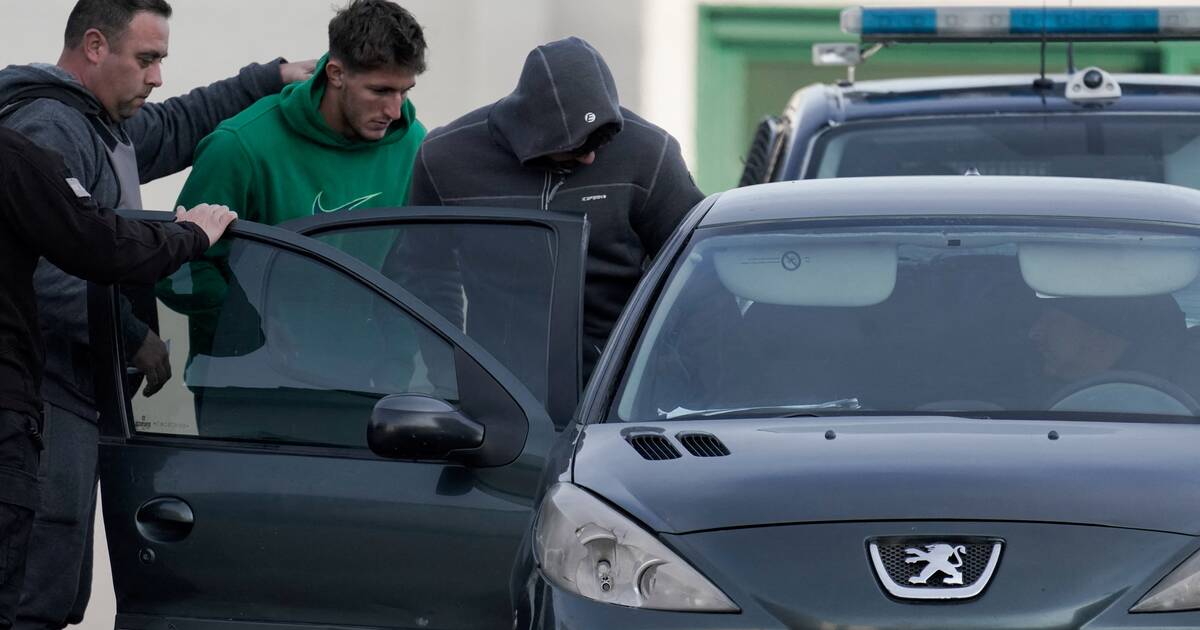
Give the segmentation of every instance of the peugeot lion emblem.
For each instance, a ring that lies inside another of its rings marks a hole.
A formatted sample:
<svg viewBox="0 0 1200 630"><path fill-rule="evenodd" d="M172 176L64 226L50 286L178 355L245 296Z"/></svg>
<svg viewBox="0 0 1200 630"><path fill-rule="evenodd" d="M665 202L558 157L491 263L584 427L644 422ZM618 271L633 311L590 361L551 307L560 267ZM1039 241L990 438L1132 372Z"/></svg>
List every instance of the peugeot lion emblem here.
<svg viewBox="0 0 1200 630"><path fill-rule="evenodd" d="M880 538L869 541L869 555L879 580L890 595L903 599L934 600L965 599L977 596L985 589L996 569L1003 546L1003 540L992 538L948 537L943 539L917 538Z"/></svg>
<svg viewBox="0 0 1200 630"><path fill-rule="evenodd" d="M936 574L940 572L947 576L941 582L945 585L963 585L963 576L959 569L962 565L962 557L966 552L965 546L961 545L953 546L939 543L925 546L925 551L915 548L906 548L905 553L909 556L904 559L908 564L922 562L927 564L918 576L909 577L908 582L914 584L928 584L930 579Z"/></svg>

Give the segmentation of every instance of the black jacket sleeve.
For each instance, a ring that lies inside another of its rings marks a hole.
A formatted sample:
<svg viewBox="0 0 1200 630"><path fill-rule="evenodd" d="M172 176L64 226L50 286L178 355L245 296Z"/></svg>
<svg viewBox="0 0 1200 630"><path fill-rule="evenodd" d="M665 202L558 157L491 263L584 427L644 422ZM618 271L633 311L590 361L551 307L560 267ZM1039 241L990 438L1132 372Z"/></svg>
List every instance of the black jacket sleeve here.
<svg viewBox="0 0 1200 630"><path fill-rule="evenodd" d="M99 208L81 187L79 194L66 182L69 175L59 158L25 141L11 142L12 135L5 135L0 142L0 219L13 234L51 262L72 275L98 283L134 282L149 284L171 273L185 262L201 255L209 246L207 235L195 224L125 220L109 209Z"/></svg>
<svg viewBox="0 0 1200 630"><path fill-rule="evenodd" d="M691 208L704 199L703 193L698 189L683 159L678 142L668 135L664 144L646 202L639 210L631 214L630 222L641 241L647 256L653 258Z"/></svg>
<svg viewBox="0 0 1200 630"><path fill-rule="evenodd" d="M102 142L84 116L66 104L43 98L5 121L6 125L41 147L57 152L62 158L67 168L83 185L103 199L108 192L97 192L93 187L102 181L100 165L107 163L108 158ZM33 283L38 297L38 313L41 324L47 330L53 331L57 339L48 344L49 363L55 363L55 344L89 345L87 313L87 283L71 276L43 260L38 264ZM133 316L131 303L123 295L120 300L122 335L128 348L140 348L150 327ZM118 195L119 189L114 185L111 194Z"/></svg>
<svg viewBox="0 0 1200 630"><path fill-rule="evenodd" d="M409 192L409 205L416 206L445 206L427 165L425 149L421 146L418 150L412 171L412 180Z"/></svg>

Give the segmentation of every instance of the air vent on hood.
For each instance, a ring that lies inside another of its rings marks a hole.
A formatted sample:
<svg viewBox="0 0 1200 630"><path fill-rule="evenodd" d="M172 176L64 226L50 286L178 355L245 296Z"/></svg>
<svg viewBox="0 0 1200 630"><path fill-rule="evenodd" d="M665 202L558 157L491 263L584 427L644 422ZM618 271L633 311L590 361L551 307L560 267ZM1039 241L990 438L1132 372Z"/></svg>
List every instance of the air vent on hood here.
<svg viewBox="0 0 1200 630"><path fill-rule="evenodd" d="M671 442L664 436L657 434L626 435L626 439L641 456L648 460L667 460L680 458L681 454Z"/></svg>
<svg viewBox="0 0 1200 630"><path fill-rule="evenodd" d="M688 433L681 433L676 436L691 455L698 457L721 457L730 455L729 449L715 436L711 434L698 432L690 432Z"/></svg>

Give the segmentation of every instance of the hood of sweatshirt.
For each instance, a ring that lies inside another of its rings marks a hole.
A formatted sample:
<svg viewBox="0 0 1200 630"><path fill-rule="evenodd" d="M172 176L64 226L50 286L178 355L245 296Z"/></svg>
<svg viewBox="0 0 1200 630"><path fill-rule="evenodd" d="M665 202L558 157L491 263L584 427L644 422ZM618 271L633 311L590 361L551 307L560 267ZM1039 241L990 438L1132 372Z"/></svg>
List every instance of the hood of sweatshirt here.
<svg viewBox="0 0 1200 630"><path fill-rule="evenodd" d="M11 65L0 71L0 111L12 103L31 98L40 98L45 96L47 90L53 90L60 100L70 100L80 111L98 114L103 114L103 107L95 97L66 71L51 64L31 64L29 65Z"/></svg>
<svg viewBox="0 0 1200 630"><path fill-rule="evenodd" d="M489 116L489 124L494 138L513 152L523 164L557 153L575 151L584 145L593 134L610 138L622 129L623 121L615 82L610 70L598 52L584 40L572 37L537 47L528 55L516 89L510 94L496 103Z"/></svg>
<svg viewBox="0 0 1200 630"><path fill-rule="evenodd" d="M401 117L393 123L384 137L376 141L352 140L333 130L325 121L320 111L320 104L325 92L327 83L325 68L329 58L327 53L319 62L311 78L306 81L285 86L280 95L280 110L288 126L297 134L321 145L348 151L369 149L402 141L416 119L415 108L409 98L403 104Z"/></svg>

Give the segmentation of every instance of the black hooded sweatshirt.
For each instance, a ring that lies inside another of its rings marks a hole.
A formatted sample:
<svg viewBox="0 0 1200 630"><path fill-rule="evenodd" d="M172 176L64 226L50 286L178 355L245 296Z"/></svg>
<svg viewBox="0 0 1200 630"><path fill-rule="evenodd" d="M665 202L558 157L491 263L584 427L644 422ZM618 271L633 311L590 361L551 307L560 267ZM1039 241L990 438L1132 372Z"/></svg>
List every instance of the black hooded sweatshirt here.
<svg viewBox="0 0 1200 630"><path fill-rule="evenodd" d="M129 281L151 284L174 271L183 263L200 255L210 246L206 235L196 224L159 223L123 220L110 210L98 208L86 188L69 174L62 159L39 148L15 132L0 128L0 409L37 417L41 412L40 386L43 372L44 348L38 326L33 280L35 267L42 256L71 275L98 283Z"/></svg>
<svg viewBox="0 0 1200 630"><path fill-rule="evenodd" d="M688 171L675 138L620 105L613 76L598 52L582 39L570 38L540 46L529 53L516 89L510 95L431 132L417 155L411 195L412 205L490 206L543 209L586 216L590 224L584 318L584 361L590 368L642 273L644 261L655 256L687 211L704 198ZM593 164L553 162L546 156L578 150L610 136L611 140L599 147Z"/></svg>

